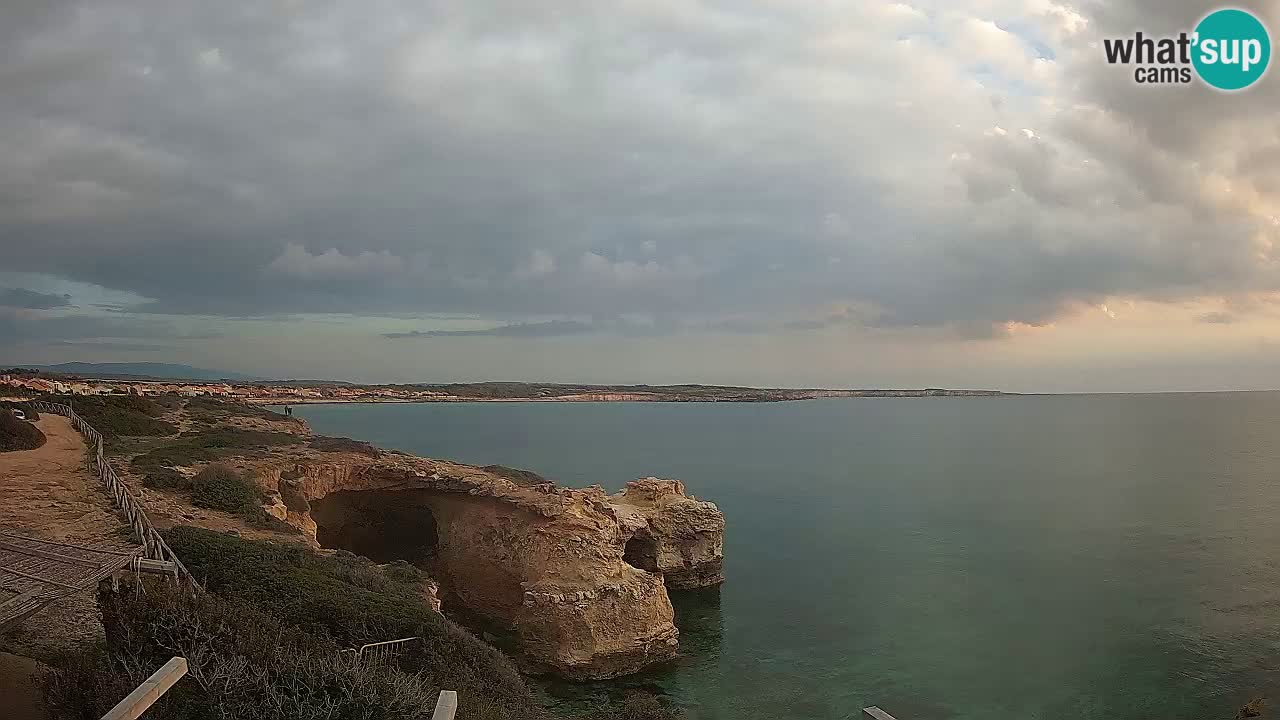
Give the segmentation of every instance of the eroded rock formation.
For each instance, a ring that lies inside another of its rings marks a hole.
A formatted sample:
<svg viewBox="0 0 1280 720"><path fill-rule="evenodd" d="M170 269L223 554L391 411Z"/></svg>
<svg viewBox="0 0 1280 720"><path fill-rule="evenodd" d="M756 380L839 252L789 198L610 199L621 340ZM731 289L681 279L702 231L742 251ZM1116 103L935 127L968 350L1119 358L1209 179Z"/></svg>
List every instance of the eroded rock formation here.
<svg viewBox="0 0 1280 720"><path fill-rule="evenodd" d="M624 558L633 565L663 575L668 589L688 589L711 586L723 582L722 568L724 521L723 515L713 503L700 501L687 495L683 483L678 480L662 479L650 477L628 483L625 489L610 500L624 527L635 528L625 547Z"/></svg>
<svg viewBox="0 0 1280 720"><path fill-rule="evenodd" d="M568 490L533 475L500 468L488 469L388 452L376 457L351 453L322 453L282 468L267 461L255 468L263 485L279 494L269 511L306 532L322 546L349 549L381 562L403 559L432 569L450 595L475 612L513 627L527 660L536 668L573 678L606 678L627 674L675 655L678 635L666 589L697 587L721 582L723 519L715 505L688 497L679 481L648 478L634 482L613 497L598 487Z"/></svg>

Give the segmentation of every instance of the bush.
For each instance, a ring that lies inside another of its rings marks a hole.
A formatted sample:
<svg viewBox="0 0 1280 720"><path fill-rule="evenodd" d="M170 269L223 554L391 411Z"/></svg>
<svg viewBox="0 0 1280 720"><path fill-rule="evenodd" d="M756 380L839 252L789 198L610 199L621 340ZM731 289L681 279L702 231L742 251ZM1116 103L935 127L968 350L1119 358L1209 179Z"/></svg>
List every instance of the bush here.
<svg viewBox="0 0 1280 720"><path fill-rule="evenodd" d="M429 608L423 599L416 572L410 579L401 569L387 573L365 559L347 553L331 557L321 556L301 546L252 541L195 527L180 526L165 532L166 540L208 590L270 617L270 624L281 628L275 632L300 632L318 642L336 643L330 647L355 647L364 643L411 636L423 637L423 642L401 658L400 668L432 691L427 715L439 689L457 689L460 699L459 717L540 719L548 716L513 665L503 654Z"/></svg>
<svg viewBox="0 0 1280 720"><path fill-rule="evenodd" d="M219 510L231 513L242 513L255 509L261 509L261 492L252 482L245 478L233 468L218 463L206 467L191 479L191 502L197 507Z"/></svg>
<svg viewBox="0 0 1280 720"><path fill-rule="evenodd" d="M226 427L221 427L203 431L184 433L174 442L157 448L133 458L132 465L137 469L143 471L161 467L186 466L209 462L232 456L254 456L261 455L271 448L301 444L305 438L289 433L261 431Z"/></svg>
<svg viewBox="0 0 1280 720"><path fill-rule="evenodd" d="M167 720L206 718L261 720L344 718L371 720L429 717L438 689L427 685L424 679L393 667L361 666L341 654L332 642L291 629L245 603L212 595L189 593L166 582L149 581L144 592L101 590L98 597L108 646L92 656L61 666L48 681L47 698L62 717L100 718L134 683L175 655L188 659L188 676L168 692L146 717Z"/></svg>
<svg viewBox="0 0 1280 720"><path fill-rule="evenodd" d="M33 408L29 403L5 401L0 402L0 408L16 409L23 411L28 421L37 422L40 420L40 413Z"/></svg>
<svg viewBox="0 0 1280 720"><path fill-rule="evenodd" d="M155 401L139 396L109 396L65 397L50 398L54 402L71 405L76 413L106 437L125 436L162 436L176 434L178 429L170 423L156 419L164 413L164 408Z"/></svg>
<svg viewBox="0 0 1280 720"><path fill-rule="evenodd" d="M182 526L167 531L166 539L194 575L202 581L209 590L250 602L277 617L309 632L331 636L352 645L414 635L417 628L438 622L440 617L423 602L418 585L390 579L368 560L346 553L329 557L321 556L300 545L251 541L201 528ZM384 576L382 582L372 578L370 571Z"/></svg>
<svg viewBox="0 0 1280 720"><path fill-rule="evenodd" d="M205 397L197 397L187 402L187 410L192 419L198 422L209 423L214 423L229 417L246 417L277 421L291 420L291 418L258 405Z"/></svg>
<svg viewBox="0 0 1280 720"><path fill-rule="evenodd" d="M309 443L310 447L322 452L348 452L366 455L377 458L381 456L382 451L370 443L343 437L316 436Z"/></svg>
<svg viewBox="0 0 1280 720"><path fill-rule="evenodd" d="M144 476L143 483L146 488L165 490L192 490L192 480L180 472L169 468L159 468L149 472Z"/></svg>
<svg viewBox="0 0 1280 720"><path fill-rule="evenodd" d="M47 440L46 436L34 425L18 418L8 409L0 409L0 452L38 449L45 444Z"/></svg>
<svg viewBox="0 0 1280 720"><path fill-rule="evenodd" d="M164 581L146 580L144 588L113 591L104 583L98 597L107 645L57 662L47 681L46 693L56 717L95 720L171 656L186 657L190 673L146 713L152 720L286 720L320 718L373 720L430 717L439 689L459 691L459 717L471 720L548 720L552 718L506 656L425 606L414 585L390 579L383 593L364 588L376 566L356 556L322 557L302 547L254 542L194 527L175 527L166 533L167 540L211 592L195 595ZM424 640L392 665L356 665L338 650L366 641L418 635ZM651 697L631 696L620 706L586 716L591 720L670 720L676 716ZM363 619L381 622L380 612L395 615L375 632L399 631L361 638L371 628ZM343 574L365 578L360 585L343 579Z"/></svg>

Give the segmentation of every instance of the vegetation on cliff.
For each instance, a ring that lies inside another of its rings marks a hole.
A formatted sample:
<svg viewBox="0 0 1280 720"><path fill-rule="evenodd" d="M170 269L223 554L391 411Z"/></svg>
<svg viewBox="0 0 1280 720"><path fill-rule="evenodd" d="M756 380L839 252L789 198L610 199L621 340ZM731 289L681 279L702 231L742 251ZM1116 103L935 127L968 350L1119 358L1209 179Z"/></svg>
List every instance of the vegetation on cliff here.
<svg viewBox="0 0 1280 720"><path fill-rule="evenodd" d="M404 563L383 567L347 552L325 557L298 546L257 542L194 527L177 527L165 537L209 592L201 594L179 591L166 582L149 582L142 588L103 589L98 597L108 640L103 648L62 659L47 685L48 697L59 718L96 719L158 666L176 654L189 659L189 679L178 684L147 716L157 720L343 718L370 720L429 717L439 689L459 690L460 716L472 720L552 720L539 697L504 655L437 613L422 600L423 575ZM391 665L362 666L339 651L368 642L414 636L423 640ZM594 715L593 720L662 720L673 716L651 698L638 698Z"/></svg>
<svg viewBox="0 0 1280 720"><path fill-rule="evenodd" d="M254 430L231 427L218 427L210 429L183 433L176 439L139 455L131 461L134 469L144 473L163 467L186 466L215 461L232 456L259 456L274 448L302 444L306 438L290 433Z"/></svg>
<svg viewBox="0 0 1280 720"><path fill-rule="evenodd" d="M40 421L40 413L32 407L30 403L22 402L4 401L0 401L0 408L15 410L21 410L26 416L27 420L34 422Z"/></svg>
<svg viewBox="0 0 1280 720"><path fill-rule="evenodd" d="M35 425L17 418L10 409L0 408L0 452L37 449L45 444L48 439Z"/></svg>
<svg viewBox="0 0 1280 720"><path fill-rule="evenodd" d="M107 438L126 436L162 436L176 434L179 430L173 424L160 419L171 406L177 406L178 398L163 398L161 403L155 399L131 396L97 396L55 397L47 398L53 402L72 405L75 412Z"/></svg>

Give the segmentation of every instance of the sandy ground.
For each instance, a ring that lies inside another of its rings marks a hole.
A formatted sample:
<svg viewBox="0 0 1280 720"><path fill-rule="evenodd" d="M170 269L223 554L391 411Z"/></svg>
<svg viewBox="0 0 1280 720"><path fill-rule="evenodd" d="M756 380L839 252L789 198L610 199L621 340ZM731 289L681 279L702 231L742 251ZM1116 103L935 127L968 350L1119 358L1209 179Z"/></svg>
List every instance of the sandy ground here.
<svg viewBox="0 0 1280 720"><path fill-rule="evenodd" d="M40 691L36 683L36 676L41 670L40 664L28 658L0 652L0 707L6 720L45 720L49 717L42 700Z"/></svg>
<svg viewBox="0 0 1280 720"><path fill-rule="evenodd" d="M49 440L37 450L0 453L0 527L11 528L15 532L68 542L109 540L114 543L122 539L114 534L121 524L114 514L110 500L97 479L88 470L86 444L66 418L43 413L37 425Z"/></svg>
<svg viewBox="0 0 1280 720"><path fill-rule="evenodd" d="M0 529L60 541L126 548L131 544L120 532L124 525L114 512L110 499L96 477L88 471L85 443L66 418L42 413L37 425L49 440L37 450L0 453ZM59 651L77 649L102 637L102 628L92 593L81 593L51 604L17 627L0 636L0 649L39 659Z"/></svg>

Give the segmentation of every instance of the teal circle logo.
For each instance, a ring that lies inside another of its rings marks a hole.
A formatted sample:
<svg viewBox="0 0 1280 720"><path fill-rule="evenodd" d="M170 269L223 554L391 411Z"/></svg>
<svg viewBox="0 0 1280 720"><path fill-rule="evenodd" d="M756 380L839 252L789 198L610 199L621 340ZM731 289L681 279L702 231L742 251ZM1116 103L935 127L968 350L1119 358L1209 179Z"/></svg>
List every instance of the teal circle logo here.
<svg viewBox="0 0 1280 720"><path fill-rule="evenodd" d="M1251 13L1237 9L1220 9L1204 17L1196 27L1192 62L1201 79L1218 90L1231 91L1243 89L1255 83L1265 74L1270 60L1271 45L1266 26Z"/></svg>

